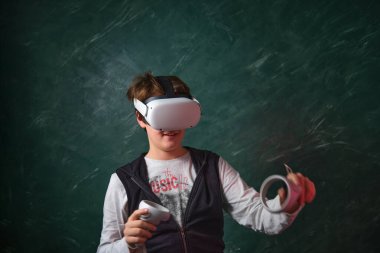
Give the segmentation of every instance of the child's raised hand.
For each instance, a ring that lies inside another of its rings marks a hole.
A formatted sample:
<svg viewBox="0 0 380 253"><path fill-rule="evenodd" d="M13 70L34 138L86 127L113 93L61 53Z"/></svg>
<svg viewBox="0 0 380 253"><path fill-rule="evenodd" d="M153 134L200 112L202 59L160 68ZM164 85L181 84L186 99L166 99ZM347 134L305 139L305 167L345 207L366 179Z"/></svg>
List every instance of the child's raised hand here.
<svg viewBox="0 0 380 253"><path fill-rule="evenodd" d="M311 203L315 197L316 193L316 191L314 183L307 177L306 177L300 173L291 173L293 172L287 174L287 179L296 185L300 187L300 195L297 202L297 205L296 205L292 207L290 212L293 212L297 210L300 206L305 204L306 203ZM286 191L282 188L278 190L278 192L281 203L285 200L286 196Z"/></svg>

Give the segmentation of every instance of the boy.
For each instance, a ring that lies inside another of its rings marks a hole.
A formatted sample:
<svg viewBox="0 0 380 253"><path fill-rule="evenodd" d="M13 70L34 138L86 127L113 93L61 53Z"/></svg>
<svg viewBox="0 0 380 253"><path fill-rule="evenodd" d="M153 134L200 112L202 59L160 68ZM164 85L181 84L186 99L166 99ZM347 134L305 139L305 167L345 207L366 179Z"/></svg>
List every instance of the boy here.
<svg viewBox="0 0 380 253"><path fill-rule="evenodd" d="M103 228L98 253L113 252L129 252L133 253L148 252L177 253L184 252L189 253L224 252L223 235L223 209L227 212L240 224L267 234L277 234L289 227L305 203L310 203L316 194L314 184L306 177L298 173L288 173L288 179L300 187L301 193L298 201L285 212L273 214L264 209L259 199L259 193L245 183L237 172L222 158L212 152L181 146L186 128L194 127L200 119L200 105L191 95L188 86L176 76L160 77L147 73L135 78L128 90L127 98L135 103L137 123L146 131L149 143L149 150L131 163L118 169L111 177L105 199L104 207ZM140 216L149 214L147 209L138 209L139 202L145 199L156 202L168 208L171 214L170 220L156 225L140 220ZM286 196L285 190L280 189L276 198L267 202L274 208L279 207Z"/></svg>

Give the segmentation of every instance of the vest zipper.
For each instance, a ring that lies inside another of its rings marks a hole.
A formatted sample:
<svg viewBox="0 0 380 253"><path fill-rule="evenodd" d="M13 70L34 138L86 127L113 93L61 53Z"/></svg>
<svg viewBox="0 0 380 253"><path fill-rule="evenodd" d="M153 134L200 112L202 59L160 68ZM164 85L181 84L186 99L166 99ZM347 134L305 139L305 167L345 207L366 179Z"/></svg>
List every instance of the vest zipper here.
<svg viewBox="0 0 380 253"><path fill-rule="evenodd" d="M189 211L191 208L193 204L193 201L195 193L198 191L200 184L200 179L201 181L203 177L202 172L204 168L205 164L205 160L204 160L201 165L199 170L198 171L197 176L193 185L193 187L190 193L190 194L186 208L183 221L184 225L184 227L186 223L189 215Z"/></svg>
<svg viewBox="0 0 380 253"><path fill-rule="evenodd" d="M187 218L190 207L191 208L193 197L195 193L198 189L200 179L198 178L202 175L201 173L203 169L205 164L205 160L204 160L198 172L198 174L193 186L193 188L191 191L187 205L184 216L183 223L183 227L186 227ZM176 221L178 228L179 226L180 233L184 247L184 252L187 253L188 251L186 241L186 236L185 232L181 226L179 225L177 221ZM195 189L194 187L195 185Z"/></svg>
<svg viewBox="0 0 380 253"><path fill-rule="evenodd" d="M184 253L185 253L189 252L187 250L186 240L186 236L184 231L181 227L180 229L180 233L182 240L182 241L184 248Z"/></svg>

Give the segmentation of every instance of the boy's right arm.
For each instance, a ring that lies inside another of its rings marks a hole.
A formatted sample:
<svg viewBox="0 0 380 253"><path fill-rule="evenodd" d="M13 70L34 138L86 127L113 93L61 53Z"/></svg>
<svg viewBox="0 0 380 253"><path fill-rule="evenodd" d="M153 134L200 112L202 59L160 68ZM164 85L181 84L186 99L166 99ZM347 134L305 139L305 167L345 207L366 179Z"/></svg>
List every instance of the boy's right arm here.
<svg viewBox="0 0 380 253"><path fill-rule="evenodd" d="M114 173L111 177L110 181L108 185L107 192L104 200L103 215L103 226L97 253L117 253L121 252L126 253L139 253L143 250L140 248L136 250L129 249L128 244L124 235L125 224L128 218L127 212L124 210L127 210L128 199L125 190L124 186L117 175Z"/></svg>
<svg viewBox="0 0 380 253"><path fill-rule="evenodd" d="M130 252L126 241L123 234L124 224L127 219L126 206L127 208L127 196L123 185L116 174L113 174L111 177L106 194L104 202L103 213L103 225L101 234L100 243L97 250L97 253L107 253Z"/></svg>
<svg viewBox="0 0 380 253"><path fill-rule="evenodd" d="M139 253L144 252L144 247L139 247L135 250L135 245L142 244L153 235L151 232L156 230L156 226L140 220L140 216L148 213L147 209L134 211L128 218L126 210L128 209L127 203L128 201L124 186L116 174L113 174L110 180L104 202L103 219L103 227L100 242L97 253L117 253L121 252L126 253Z"/></svg>

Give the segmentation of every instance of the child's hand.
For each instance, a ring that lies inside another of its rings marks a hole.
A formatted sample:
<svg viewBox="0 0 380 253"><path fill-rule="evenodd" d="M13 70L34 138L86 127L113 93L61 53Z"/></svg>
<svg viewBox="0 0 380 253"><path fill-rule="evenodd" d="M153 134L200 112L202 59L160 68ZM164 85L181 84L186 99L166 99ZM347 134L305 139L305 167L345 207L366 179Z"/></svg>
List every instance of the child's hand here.
<svg viewBox="0 0 380 253"><path fill-rule="evenodd" d="M144 215L149 213L148 209L140 209L133 212L128 219L127 223L125 223L124 228L124 237L127 242L129 246L133 247L137 244L143 244L147 241L146 240L152 237L152 232L156 230L156 226L150 223L143 221L139 219L141 215Z"/></svg>
<svg viewBox="0 0 380 253"><path fill-rule="evenodd" d="M290 211L289 212L291 213L297 210L300 206L305 204L306 203L311 203L315 197L316 193L315 185L314 184L309 178L304 176L300 173L288 173L287 178L290 181L296 185L300 186L300 195L296 205L292 207ZM286 194L285 190L282 188L278 190L278 192L281 203L286 199Z"/></svg>

